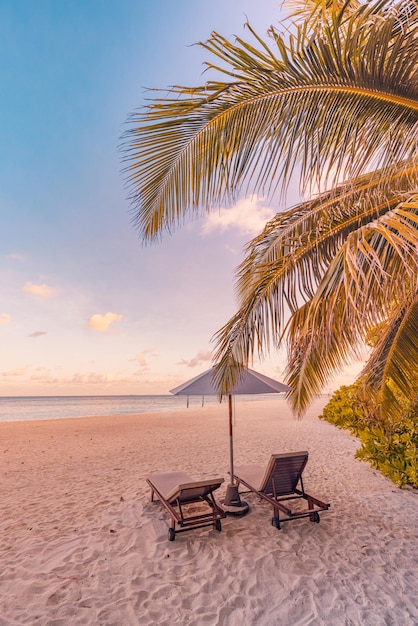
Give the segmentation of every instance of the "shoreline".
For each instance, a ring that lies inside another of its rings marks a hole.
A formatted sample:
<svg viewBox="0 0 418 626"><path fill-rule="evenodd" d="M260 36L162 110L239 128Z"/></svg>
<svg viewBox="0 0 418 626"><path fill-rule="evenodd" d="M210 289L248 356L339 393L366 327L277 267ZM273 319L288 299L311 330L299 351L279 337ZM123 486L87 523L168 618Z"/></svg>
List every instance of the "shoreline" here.
<svg viewBox="0 0 418 626"><path fill-rule="evenodd" d="M82 417L0 423L2 489L0 598L0 626L38 623L53 626L81 625L193 625L270 626L276 623L297 625L414 626L418 621L418 494L399 488L353 455L360 444L352 435L316 418L327 399L320 400L300 422L292 417L287 405L270 400L236 403L234 425L234 462L266 464L270 454L307 449L310 457L304 475L305 488L332 503L329 511L322 513L320 525L303 520L289 522L279 531L271 526L271 508L251 494L245 496L251 511L242 518L226 517L220 533L206 528L179 534L174 542L167 542L168 515L158 502L151 504L145 477L155 471L182 470L199 479L221 474L228 483L228 418L225 404L148 414ZM221 501L224 487L214 494Z"/></svg>

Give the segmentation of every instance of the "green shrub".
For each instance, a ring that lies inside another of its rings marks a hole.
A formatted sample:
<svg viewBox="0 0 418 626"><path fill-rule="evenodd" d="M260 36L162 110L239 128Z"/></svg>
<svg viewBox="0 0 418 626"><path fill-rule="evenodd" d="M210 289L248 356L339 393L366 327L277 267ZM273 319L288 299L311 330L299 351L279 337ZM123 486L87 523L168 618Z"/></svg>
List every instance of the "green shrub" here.
<svg viewBox="0 0 418 626"><path fill-rule="evenodd" d="M357 457L369 463L400 486L410 485L418 489L418 398L412 403L407 405L399 421L395 424L384 421L378 415L372 398L365 398L362 394L362 386L358 383L350 386L344 386L337 390L323 410L321 418L341 428L349 430L361 440L361 448L356 452Z"/></svg>

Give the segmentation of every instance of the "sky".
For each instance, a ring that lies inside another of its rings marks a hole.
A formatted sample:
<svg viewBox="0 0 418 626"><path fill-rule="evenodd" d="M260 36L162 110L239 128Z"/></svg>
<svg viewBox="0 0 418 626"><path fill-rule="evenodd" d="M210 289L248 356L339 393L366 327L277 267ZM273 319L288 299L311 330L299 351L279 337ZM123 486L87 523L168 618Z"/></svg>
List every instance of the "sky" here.
<svg viewBox="0 0 418 626"><path fill-rule="evenodd" d="M258 197L241 198L233 208L222 208L163 237L160 243L144 246L133 226L123 172L121 141L130 113L146 105L149 87L165 88L173 84L196 85L204 83L203 64L209 55L193 43L207 40L213 29L232 40L234 36L250 37L244 26L246 19L262 35L282 18L278 3L270 0L185 0L175 3L169 0L74 0L65 3L54 0L4 0L0 5L0 208L1 226L0 249L0 396L36 395L162 394L211 366L212 338L237 309L234 285L235 270L243 258L244 246L280 208ZM287 359L282 351L253 366L266 374L282 380ZM338 376L329 389L352 382L357 365Z"/></svg>

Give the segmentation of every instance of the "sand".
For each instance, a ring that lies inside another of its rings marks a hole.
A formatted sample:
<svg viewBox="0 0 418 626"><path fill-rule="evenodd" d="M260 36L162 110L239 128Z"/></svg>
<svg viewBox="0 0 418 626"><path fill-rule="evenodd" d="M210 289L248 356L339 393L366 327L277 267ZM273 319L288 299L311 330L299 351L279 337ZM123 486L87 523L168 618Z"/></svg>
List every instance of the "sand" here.
<svg viewBox="0 0 418 626"><path fill-rule="evenodd" d="M227 517L222 524L222 532L204 528L177 535L174 542L167 541L168 515L160 504L150 502L145 476L155 471L184 470L197 479L222 474L227 480L228 462L227 409L225 405L190 408L170 413L57 420L0 424L1 513L0 520L0 626L39 624L43 626L76 625L130 626L139 625L305 626L310 625L412 626L418 624L418 493L399 489L368 465L353 458L359 442L352 436L316 418L326 400L317 401L302 422L294 419L283 401L236 403L235 432L235 463L266 463L270 453L309 450L309 461L305 471L305 487L332 503L318 525L305 520L291 521L278 530L271 525L271 508L253 495L244 496L251 509L246 517Z"/></svg>

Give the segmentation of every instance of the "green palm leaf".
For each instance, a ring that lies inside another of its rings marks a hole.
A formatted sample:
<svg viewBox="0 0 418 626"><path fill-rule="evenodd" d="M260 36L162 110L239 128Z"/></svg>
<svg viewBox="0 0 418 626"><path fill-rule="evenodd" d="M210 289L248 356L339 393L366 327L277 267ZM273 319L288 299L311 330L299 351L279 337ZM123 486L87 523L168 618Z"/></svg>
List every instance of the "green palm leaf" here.
<svg viewBox="0 0 418 626"><path fill-rule="evenodd" d="M209 210L213 205L236 197L249 184L255 192L272 193L279 183L288 184L296 163L300 164L303 188L313 181L334 182L340 178L355 178L371 166L385 168L415 155L418 120L418 50L416 45L417 27L413 20L397 39L396 50L393 45L393 31L397 21L396 13L384 20L370 9L365 20L363 7L348 16L343 29L338 22L331 22L313 34L301 28L286 38L272 28L272 46L268 47L249 27L256 41L254 46L239 39L233 44L215 32L204 46L221 64L208 63L208 69L220 71L229 78L229 82L208 81L204 86L195 88L173 87L171 98L156 99L141 113L132 117L132 127L125 136L126 172L133 203L134 218L145 240L181 222L188 213Z"/></svg>
<svg viewBox="0 0 418 626"><path fill-rule="evenodd" d="M249 255L242 265L239 277L240 293L243 304L238 312L217 334L218 350L215 357L224 376L228 375L229 361L246 363L269 344L279 345L287 330L289 334L289 384L293 389L290 397L295 409L301 413L334 372L353 357L368 331L387 315L396 297L403 302L410 289L412 277L418 273L418 260L415 251L418 245L417 208L414 202L404 203L397 207L401 193L396 196L387 189L384 195L393 202L381 203L379 215L372 191L377 180L366 176L355 189L341 188L339 198L322 198L324 204L311 202L279 216L267 226L263 234L252 242ZM398 184L412 184L410 176L397 180ZM287 328L283 322L290 314L290 322ZM301 299L305 301L306 305L298 306ZM346 201L346 211L341 210ZM383 193L380 185L377 193Z"/></svg>

